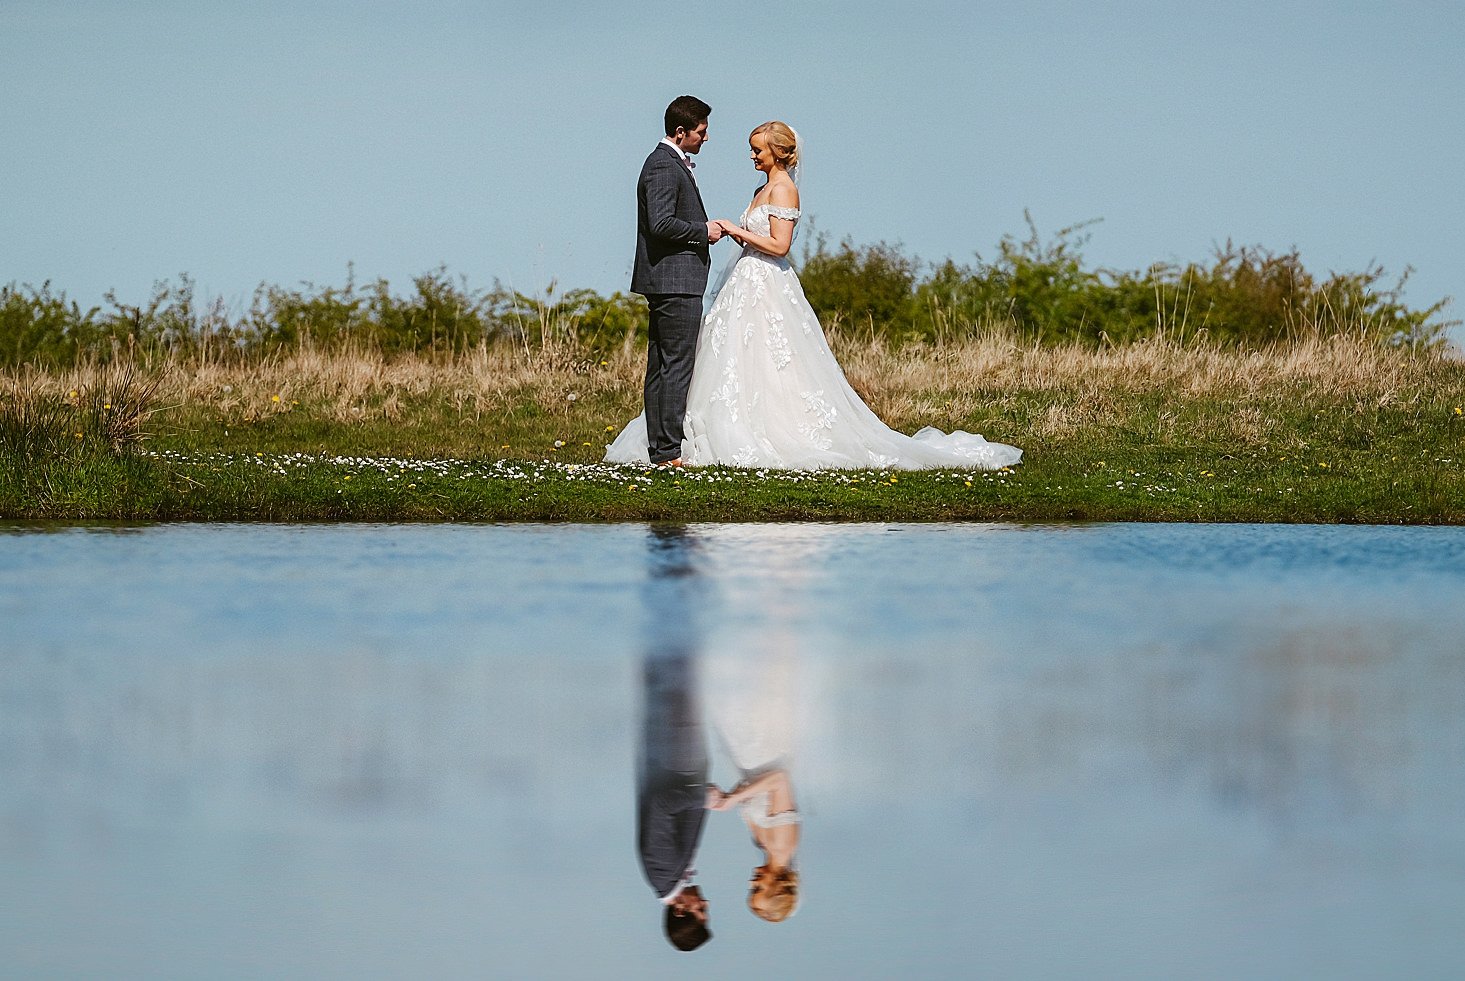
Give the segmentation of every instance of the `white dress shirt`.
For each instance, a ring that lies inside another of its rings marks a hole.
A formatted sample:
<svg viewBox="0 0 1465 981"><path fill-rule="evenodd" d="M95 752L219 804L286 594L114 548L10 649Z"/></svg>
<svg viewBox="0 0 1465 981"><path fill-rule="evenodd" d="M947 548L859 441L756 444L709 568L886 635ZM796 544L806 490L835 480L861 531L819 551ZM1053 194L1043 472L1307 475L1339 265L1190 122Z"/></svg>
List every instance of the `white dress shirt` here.
<svg viewBox="0 0 1465 981"><path fill-rule="evenodd" d="M694 868L689 868L683 875L680 881L670 894L659 899L662 905L671 905L687 887L693 884L693 878L697 872Z"/></svg>
<svg viewBox="0 0 1465 981"><path fill-rule="evenodd" d="M668 137L664 137L660 142L672 148L679 156L687 168L695 183L695 163L688 154L684 152L681 148Z"/></svg>

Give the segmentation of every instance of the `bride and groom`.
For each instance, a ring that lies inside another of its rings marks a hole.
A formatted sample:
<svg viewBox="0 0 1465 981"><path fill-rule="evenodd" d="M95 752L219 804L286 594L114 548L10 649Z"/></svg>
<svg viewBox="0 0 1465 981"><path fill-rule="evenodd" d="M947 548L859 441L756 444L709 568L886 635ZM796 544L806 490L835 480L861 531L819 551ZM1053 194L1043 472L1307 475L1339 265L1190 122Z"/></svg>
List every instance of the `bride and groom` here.
<svg viewBox="0 0 1465 981"><path fill-rule="evenodd" d="M710 106L690 95L673 100L664 114L665 138L653 149L642 167L637 187L638 225L631 291L646 296L650 314L643 412L607 446L606 462L807 470L968 468L995 469L1020 463L1022 450L961 431L948 434L928 426L910 437L886 427L849 385L787 259L801 211L797 179L802 146L795 131L782 121L760 124L748 137L751 161L766 178L737 222L709 220L695 180L693 158L706 142ZM726 236L743 246L704 317L702 302L708 279L711 246Z"/></svg>

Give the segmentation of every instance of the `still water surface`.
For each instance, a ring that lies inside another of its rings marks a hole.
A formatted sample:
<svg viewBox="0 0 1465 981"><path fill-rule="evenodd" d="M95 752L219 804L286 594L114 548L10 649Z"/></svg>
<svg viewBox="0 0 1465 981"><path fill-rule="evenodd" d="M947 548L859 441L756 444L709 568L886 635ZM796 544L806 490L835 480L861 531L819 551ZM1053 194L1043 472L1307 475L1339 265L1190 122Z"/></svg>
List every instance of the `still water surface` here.
<svg viewBox="0 0 1465 981"><path fill-rule="evenodd" d="M1465 950L1465 529L1239 526L170 526L130 529L0 527L0 957L5 975L144 977L381 976L1028 977L1458 977ZM638 843L638 762L667 730L655 709L670 664L683 684L679 733L705 747L709 782L731 788L750 754L778 762L797 802L798 910L785 923L763 923L744 905L749 875L763 860L737 810L706 814L694 863L713 938L691 955L669 947Z"/></svg>

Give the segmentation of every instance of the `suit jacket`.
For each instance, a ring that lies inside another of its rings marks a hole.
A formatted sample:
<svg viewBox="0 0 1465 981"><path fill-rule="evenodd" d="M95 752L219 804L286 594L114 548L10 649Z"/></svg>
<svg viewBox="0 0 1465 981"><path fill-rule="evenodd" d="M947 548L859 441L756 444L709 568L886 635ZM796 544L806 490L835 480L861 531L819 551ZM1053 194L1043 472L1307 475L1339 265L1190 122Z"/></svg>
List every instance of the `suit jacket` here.
<svg viewBox="0 0 1465 981"><path fill-rule="evenodd" d="M706 816L707 745L703 728L692 655L683 651L650 655L644 663L645 706L638 783L638 851L645 876L659 899L670 895L694 860Z"/></svg>
<svg viewBox="0 0 1465 981"><path fill-rule="evenodd" d="M637 186L638 221L635 257L630 291L644 295L661 294L702 294L706 288L710 263L706 213L696 183L674 148L659 142L643 163Z"/></svg>

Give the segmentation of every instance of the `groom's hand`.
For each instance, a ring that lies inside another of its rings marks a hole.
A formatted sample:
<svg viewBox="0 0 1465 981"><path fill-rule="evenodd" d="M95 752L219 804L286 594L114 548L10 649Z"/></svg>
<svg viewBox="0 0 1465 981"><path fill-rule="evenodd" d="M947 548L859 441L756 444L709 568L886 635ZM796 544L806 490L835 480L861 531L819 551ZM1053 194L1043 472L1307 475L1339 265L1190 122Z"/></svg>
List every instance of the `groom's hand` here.
<svg viewBox="0 0 1465 981"><path fill-rule="evenodd" d="M707 221L708 240L709 244L716 243L724 234L722 226L716 221Z"/></svg>

